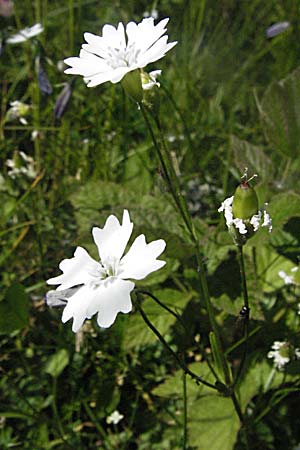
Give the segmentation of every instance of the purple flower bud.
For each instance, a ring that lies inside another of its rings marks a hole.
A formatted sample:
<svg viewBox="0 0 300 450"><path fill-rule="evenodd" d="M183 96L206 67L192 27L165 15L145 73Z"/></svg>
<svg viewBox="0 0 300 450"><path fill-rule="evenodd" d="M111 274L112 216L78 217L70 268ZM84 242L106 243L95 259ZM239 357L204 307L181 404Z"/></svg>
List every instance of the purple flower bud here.
<svg viewBox="0 0 300 450"><path fill-rule="evenodd" d="M276 23L271 26L267 28L266 33L266 37L268 38L272 38L282 33L287 30L290 26L290 22L286 21L282 22L280 22Z"/></svg>
<svg viewBox="0 0 300 450"><path fill-rule="evenodd" d="M71 83L66 83L63 89L57 98L54 109L54 115L55 119L57 119L61 118L65 111L69 102L72 92L71 87Z"/></svg>
<svg viewBox="0 0 300 450"><path fill-rule="evenodd" d="M53 90L52 86L48 78L48 76L46 72L40 64L40 66L38 74L38 81L40 89L43 94L50 95L52 94Z"/></svg>

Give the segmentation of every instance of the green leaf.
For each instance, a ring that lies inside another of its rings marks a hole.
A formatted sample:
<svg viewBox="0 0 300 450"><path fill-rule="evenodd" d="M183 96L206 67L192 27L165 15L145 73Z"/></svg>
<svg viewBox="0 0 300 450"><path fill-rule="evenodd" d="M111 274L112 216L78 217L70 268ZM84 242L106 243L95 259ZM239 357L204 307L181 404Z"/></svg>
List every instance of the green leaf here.
<svg viewBox="0 0 300 450"><path fill-rule="evenodd" d="M297 157L299 152L300 132L300 70L299 68L280 81L273 83L268 87L259 106L259 110L265 133L269 141L275 149L280 151L290 157Z"/></svg>
<svg viewBox="0 0 300 450"><path fill-rule="evenodd" d="M239 420L232 403L231 399L223 397L209 388L203 385L198 385L188 376L187 381L188 437L188 444L198 449L228 450L232 450L234 446L240 426ZM153 390L153 394L165 397L172 396L178 398L182 398L182 371L177 371L174 376L170 377L162 384ZM213 382L214 380L206 363L195 363L190 366L190 370L202 376L205 380ZM176 432L180 434L180 429Z"/></svg>
<svg viewBox="0 0 300 450"><path fill-rule="evenodd" d="M189 433L189 444L199 449L232 450L235 444L240 425L238 417L234 409L231 399L215 394L210 394L197 399L188 405L189 411L188 415Z"/></svg>
<svg viewBox="0 0 300 450"><path fill-rule="evenodd" d="M265 181L273 177L274 173L274 169L271 161L265 154L261 149L261 148L250 143L239 139L233 135L231 137L231 145L235 162L241 173L245 172L244 171L246 166L250 175L257 173L261 179Z"/></svg>
<svg viewBox="0 0 300 450"><path fill-rule="evenodd" d="M295 265L290 260L280 255L267 246L256 247L256 263L258 278L262 288L263 292L272 292L282 287L284 283L282 279L278 276L279 271L284 270L287 274Z"/></svg>
<svg viewBox="0 0 300 450"><path fill-rule="evenodd" d="M67 350L65 349L61 349L51 356L48 361L45 367L45 372L55 378L59 376L68 364L69 362L69 354Z"/></svg>
<svg viewBox="0 0 300 450"><path fill-rule="evenodd" d="M28 325L29 317L29 299L26 293L24 287L20 284L16 283L9 287L6 292L4 298L0 303L0 333L4 334L9 333L13 331L21 329Z"/></svg>
<svg viewBox="0 0 300 450"><path fill-rule="evenodd" d="M252 398L260 393L263 395L269 389L273 390L281 385L284 386L288 383L298 379L298 370L296 374L288 373L288 365L284 373L277 370L273 371L273 366L270 360L266 359L260 362L257 362L248 368L247 372L239 388L240 393L239 397L241 405L243 411L245 411L248 404Z"/></svg>
<svg viewBox="0 0 300 450"><path fill-rule="evenodd" d="M295 217L300 217L300 195L292 191L290 191L274 196L268 206L268 211L272 219L274 232L276 232L276 229L282 227L290 218Z"/></svg>

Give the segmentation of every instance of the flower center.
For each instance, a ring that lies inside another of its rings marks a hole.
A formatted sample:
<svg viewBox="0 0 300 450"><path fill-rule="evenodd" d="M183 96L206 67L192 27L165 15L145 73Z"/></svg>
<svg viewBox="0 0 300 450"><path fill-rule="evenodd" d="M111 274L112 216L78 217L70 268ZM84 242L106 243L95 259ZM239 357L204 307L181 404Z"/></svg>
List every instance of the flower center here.
<svg viewBox="0 0 300 450"><path fill-rule="evenodd" d="M108 47L108 51L107 54L109 59L109 63L112 68L115 69L119 67L131 67L137 64L137 59L141 50L136 49L134 43L124 48L116 48Z"/></svg>

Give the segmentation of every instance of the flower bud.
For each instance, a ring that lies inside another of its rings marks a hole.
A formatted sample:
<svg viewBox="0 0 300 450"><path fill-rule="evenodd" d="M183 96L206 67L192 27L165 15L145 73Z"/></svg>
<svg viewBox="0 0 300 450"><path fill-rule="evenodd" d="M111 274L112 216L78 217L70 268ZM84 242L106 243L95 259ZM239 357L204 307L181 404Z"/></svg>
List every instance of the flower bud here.
<svg viewBox="0 0 300 450"><path fill-rule="evenodd" d="M160 84L157 80L157 77L161 75L161 70L151 71L153 72L148 73L142 70L141 73L141 79L143 91L143 103L151 109L156 113L158 113L160 104L160 100L159 91Z"/></svg>
<svg viewBox="0 0 300 450"><path fill-rule="evenodd" d="M143 94L142 83L140 73L138 69L127 73L122 80L121 83L126 93L134 100L138 103L140 103L143 99Z"/></svg>
<svg viewBox="0 0 300 450"><path fill-rule="evenodd" d="M248 182L242 182L236 189L233 200L232 206L232 210L234 218L237 218L245 220L249 219L253 216L257 214L258 210L258 198L254 188L251 187Z"/></svg>

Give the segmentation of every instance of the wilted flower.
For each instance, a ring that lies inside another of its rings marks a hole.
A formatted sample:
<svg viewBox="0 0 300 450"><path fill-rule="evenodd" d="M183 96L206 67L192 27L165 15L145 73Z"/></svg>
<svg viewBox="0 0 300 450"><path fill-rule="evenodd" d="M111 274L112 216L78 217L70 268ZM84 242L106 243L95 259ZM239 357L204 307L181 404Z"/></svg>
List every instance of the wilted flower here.
<svg viewBox="0 0 300 450"><path fill-rule="evenodd" d="M300 355L299 349L293 347L289 342L285 341L275 341L272 346L272 351L268 351L267 357L274 359L274 367L280 371L284 370L285 365L289 363L293 359L299 359Z"/></svg>
<svg viewBox="0 0 300 450"><path fill-rule="evenodd" d="M117 83L122 80L125 75L132 71L143 68L147 65L162 58L169 50L175 46L177 42L167 43L168 35L163 36L166 31L165 27L169 19L167 18L162 20L155 26L153 18L145 18L138 25L134 22L129 22L126 26L126 35L124 25L120 22L117 28L111 25L105 24L102 30L102 36L95 35L90 33L85 33L84 37L87 43L82 45L79 57L66 58L65 63L72 67L67 69L64 72L68 74L82 75L88 87L93 87L108 81L113 83Z"/></svg>
<svg viewBox="0 0 300 450"><path fill-rule="evenodd" d="M54 109L54 115L55 119L57 119L61 118L66 109L68 104L71 97L72 92L71 87L71 83L66 83L64 87L58 96L56 100L55 106Z"/></svg>
<svg viewBox="0 0 300 450"><path fill-rule="evenodd" d="M10 102L10 107L6 113L5 120L6 121L12 121L16 119L19 119L20 123L24 124L22 125L27 125L27 121L25 117L28 113L31 107L31 106L20 101L16 100L17 101Z"/></svg>
<svg viewBox="0 0 300 450"><path fill-rule="evenodd" d="M113 324L119 312L128 313L132 308L130 294L135 284L127 279L134 279L139 280L144 278L152 272L158 270L166 264L156 258L165 250L165 241L161 239L147 244L143 234L138 236L125 256L123 256L124 251L132 232L133 224L130 220L128 211L124 209L122 225L114 215L110 215L106 221L103 229L94 227L92 232L99 254L99 261L92 259L83 247L77 247L73 258L62 260L59 266L63 274L48 280L48 284L53 285L60 284L56 291L65 290L75 286L80 286L71 297L67 298L67 304L63 312L62 319L64 323L73 317L72 331L76 332L80 329L86 318L90 318L98 312L97 321L99 326L106 328Z"/></svg>
<svg viewBox="0 0 300 450"><path fill-rule="evenodd" d="M223 212L227 226L230 230L233 226L241 235L245 235L249 234L249 224L251 227L251 231L255 232L261 227L267 227L270 233L272 230L272 221L269 215L264 208L263 211L259 211L250 218L248 219L243 219L233 216L232 205L234 197L233 196L224 200L217 212Z"/></svg>
<svg viewBox="0 0 300 450"><path fill-rule="evenodd" d="M28 27L11 36L6 39L6 43L9 44L16 44L24 42L30 39L31 38L36 36L42 33L44 29L40 23L38 23L30 27Z"/></svg>
<svg viewBox="0 0 300 450"><path fill-rule="evenodd" d="M107 424L112 424L117 425L124 417L124 415L120 414L118 410L115 410L114 412L109 415L106 419Z"/></svg>
<svg viewBox="0 0 300 450"><path fill-rule="evenodd" d="M290 285L295 284L293 285L299 284L299 277L300 275L299 266L295 266L290 270L290 274L289 275L284 271L280 271L278 272L278 276L282 279L286 285Z"/></svg>
<svg viewBox="0 0 300 450"><path fill-rule="evenodd" d="M35 178L37 174L35 167L35 163L32 157L28 156L25 152L21 151L16 151L14 154L13 159L9 159L6 161L6 165L9 169L7 174L13 179L19 176L25 175L29 178Z"/></svg>
<svg viewBox="0 0 300 450"><path fill-rule="evenodd" d="M36 59L36 68L38 80L38 84L40 89L43 94L50 95L52 94L53 90L52 86L49 80L48 75L41 61L41 57L40 59L39 55Z"/></svg>

